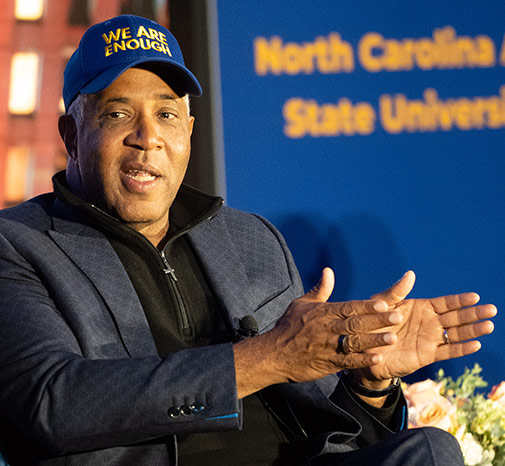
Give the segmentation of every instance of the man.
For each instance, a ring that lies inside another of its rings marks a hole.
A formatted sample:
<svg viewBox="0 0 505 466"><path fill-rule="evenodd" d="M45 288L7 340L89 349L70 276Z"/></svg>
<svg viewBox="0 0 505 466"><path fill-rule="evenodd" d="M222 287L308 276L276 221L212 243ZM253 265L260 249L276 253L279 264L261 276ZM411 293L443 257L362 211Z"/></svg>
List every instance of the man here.
<svg viewBox="0 0 505 466"><path fill-rule="evenodd" d="M89 28L67 66L63 94L67 111L58 124L68 152L67 171L54 176L54 191L0 214L0 407L2 452L10 465L176 465L192 465L341 464L350 465L463 464L457 445L451 435L435 430L406 431L406 406L397 379L429 363L476 352L481 345L475 339L492 331L493 305L477 305L478 295L469 293L426 300L405 300L416 279L411 271L392 287L369 300L340 303L327 302L333 288L333 271L324 269L320 283L305 295L288 249L279 233L266 220L222 206L222 201L181 185L189 157L194 118L190 115L187 94L200 95L201 87L185 65L176 41L166 29L142 17L121 16Z"/></svg>

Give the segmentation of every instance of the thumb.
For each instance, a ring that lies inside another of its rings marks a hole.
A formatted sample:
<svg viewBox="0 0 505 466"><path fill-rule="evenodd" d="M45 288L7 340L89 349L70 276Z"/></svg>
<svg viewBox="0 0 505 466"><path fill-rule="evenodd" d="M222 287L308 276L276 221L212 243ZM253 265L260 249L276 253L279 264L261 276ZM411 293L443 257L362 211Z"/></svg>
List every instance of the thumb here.
<svg viewBox="0 0 505 466"><path fill-rule="evenodd" d="M327 267L323 269L319 282L308 292L303 297L312 301L322 302L326 302L330 297L334 287L335 282L334 271L330 268Z"/></svg>
<svg viewBox="0 0 505 466"><path fill-rule="evenodd" d="M407 271L399 280L388 289L382 292L376 294L372 296L372 299L379 299L385 301L389 305L393 305L403 301L413 288L415 281L416 277L414 271Z"/></svg>

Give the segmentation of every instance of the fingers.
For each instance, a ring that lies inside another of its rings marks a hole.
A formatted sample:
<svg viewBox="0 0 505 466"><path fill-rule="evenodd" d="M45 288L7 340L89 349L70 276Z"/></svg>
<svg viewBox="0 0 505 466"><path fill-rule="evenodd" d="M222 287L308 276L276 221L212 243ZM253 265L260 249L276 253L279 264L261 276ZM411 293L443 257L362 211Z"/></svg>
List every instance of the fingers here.
<svg viewBox="0 0 505 466"><path fill-rule="evenodd" d="M396 311L392 311L388 312L362 315L356 315L343 319L331 319L331 332L337 335L352 335L372 332L381 330L401 322L403 318L402 314Z"/></svg>
<svg viewBox="0 0 505 466"><path fill-rule="evenodd" d="M383 300L361 300L332 303L327 302L333 291L335 282L334 273L331 268L327 267L323 269L320 281L308 292L299 299L305 301L317 302L326 304L320 308L320 312L336 318L344 319L348 317L386 311L388 307L387 303Z"/></svg>
<svg viewBox="0 0 505 466"><path fill-rule="evenodd" d="M339 319L344 319L355 316L362 316L371 314L375 314L387 311L388 306L384 300L356 300L355 301L351 301L332 303L327 303L321 307L321 312L322 312L331 317Z"/></svg>
<svg viewBox="0 0 505 466"><path fill-rule="evenodd" d="M343 355L334 353L335 354L330 361L333 364L335 372L343 370L359 369L368 368L375 365L381 363L383 358L380 354L366 353L351 353Z"/></svg>
<svg viewBox="0 0 505 466"><path fill-rule="evenodd" d="M362 334L347 334L346 337L347 341L346 346L347 353L360 353L371 349L394 344L397 340L397 335L389 331L384 333ZM338 337L330 341L330 343L335 348L337 348L338 342Z"/></svg>
<svg viewBox="0 0 505 466"><path fill-rule="evenodd" d="M493 305L480 305L452 311L448 311L440 316L439 321L441 325L445 328L455 327L461 325L467 324L494 317L497 313L497 308Z"/></svg>
<svg viewBox="0 0 505 466"><path fill-rule="evenodd" d="M474 353L481 348L481 343L475 339L493 332L494 328L493 322L489 320L483 320L493 317L497 314L497 308L493 305L479 305L458 310L448 311L440 316L440 323L444 328L447 333L447 340L437 348L436 359L438 361L459 357ZM451 305L458 305L458 302L467 302L478 301L479 297L474 293L468 293L465 299L461 300L455 296L445 298L454 298Z"/></svg>
<svg viewBox="0 0 505 466"><path fill-rule="evenodd" d="M460 343L443 345L438 348L436 355L436 361L441 361L449 359L456 358L471 354L477 352L481 348L481 344L478 340L473 340Z"/></svg>
<svg viewBox="0 0 505 466"><path fill-rule="evenodd" d="M480 305L446 312L440 316L439 321L440 325L444 328L447 333L449 343L455 343L462 342L477 338L481 336L489 334L494 331L494 324L489 319L493 317L497 314L497 308L493 305Z"/></svg>
<svg viewBox="0 0 505 466"><path fill-rule="evenodd" d="M486 320L481 322L455 327L449 328L445 331L447 331L448 342L453 343L462 342L473 339L492 333L494 330L494 324L490 321Z"/></svg>
<svg viewBox="0 0 505 466"><path fill-rule="evenodd" d="M406 296L410 293L413 288L416 279L414 271L407 271L402 277L401 279L394 284L388 289L373 296L372 295L372 299L379 299L385 301L389 305L393 305L398 303L404 300Z"/></svg>
<svg viewBox="0 0 505 466"><path fill-rule="evenodd" d="M470 292L472 293L465 293L454 295L450 295L441 297L433 298L429 300L434 309L438 314L442 314L446 312L456 310L465 307L472 306L478 303L480 296L476 293Z"/></svg>
<svg viewBox="0 0 505 466"><path fill-rule="evenodd" d="M323 269L321 277L319 282L308 292L300 299L304 299L316 302L326 302L330 297L333 290L335 281L333 269L327 267Z"/></svg>

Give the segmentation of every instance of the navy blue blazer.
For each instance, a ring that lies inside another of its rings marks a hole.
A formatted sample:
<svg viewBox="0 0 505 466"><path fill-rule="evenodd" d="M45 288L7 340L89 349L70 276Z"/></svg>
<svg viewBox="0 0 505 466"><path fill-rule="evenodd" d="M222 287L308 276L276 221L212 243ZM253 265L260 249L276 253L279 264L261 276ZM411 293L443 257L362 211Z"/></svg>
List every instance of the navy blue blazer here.
<svg viewBox="0 0 505 466"><path fill-rule="evenodd" d="M241 428L241 404L236 395L232 343L180 351L162 359L158 356L147 321L136 293L119 259L107 239L99 232L82 223L76 214L51 194L46 194L0 213L0 445L10 465L176 465L176 434ZM230 327L239 328L238 321L246 315L254 315L262 333L272 327L291 301L304 292L292 258L281 235L266 220L223 206L215 216L198 225L187 234L216 298L226 313ZM306 429L311 433L311 450L314 454L352 449L352 441L361 433L363 422L344 412L329 400L338 382L336 375L312 383L279 385L274 388L313 424ZM185 414L172 418L173 408L182 408ZM379 426L388 435L389 429Z"/></svg>

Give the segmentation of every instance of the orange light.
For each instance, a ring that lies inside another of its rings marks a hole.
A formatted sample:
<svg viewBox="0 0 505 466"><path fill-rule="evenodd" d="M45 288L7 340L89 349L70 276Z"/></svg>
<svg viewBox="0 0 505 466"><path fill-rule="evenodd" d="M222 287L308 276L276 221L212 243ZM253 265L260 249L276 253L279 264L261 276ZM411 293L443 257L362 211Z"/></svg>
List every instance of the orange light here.
<svg viewBox="0 0 505 466"><path fill-rule="evenodd" d="M34 21L38 20L42 17L44 8L44 0L16 0L15 5L15 17L19 20Z"/></svg>
<svg viewBox="0 0 505 466"><path fill-rule="evenodd" d="M31 174L31 152L29 146L15 146L8 149L7 155L6 166L5 201L10 204L21 202L29 195L28 190L28 180Z"/></svg>
<svg viewBox="0 0 505 466"><path fill-rule="evenodd" d="M34 52L18 52L13 55L11 63L11 68L8 109L12 114L25 115L33 113L37 105L37 96L39 76L39 66L40 58L38 54Z"/></svg>

